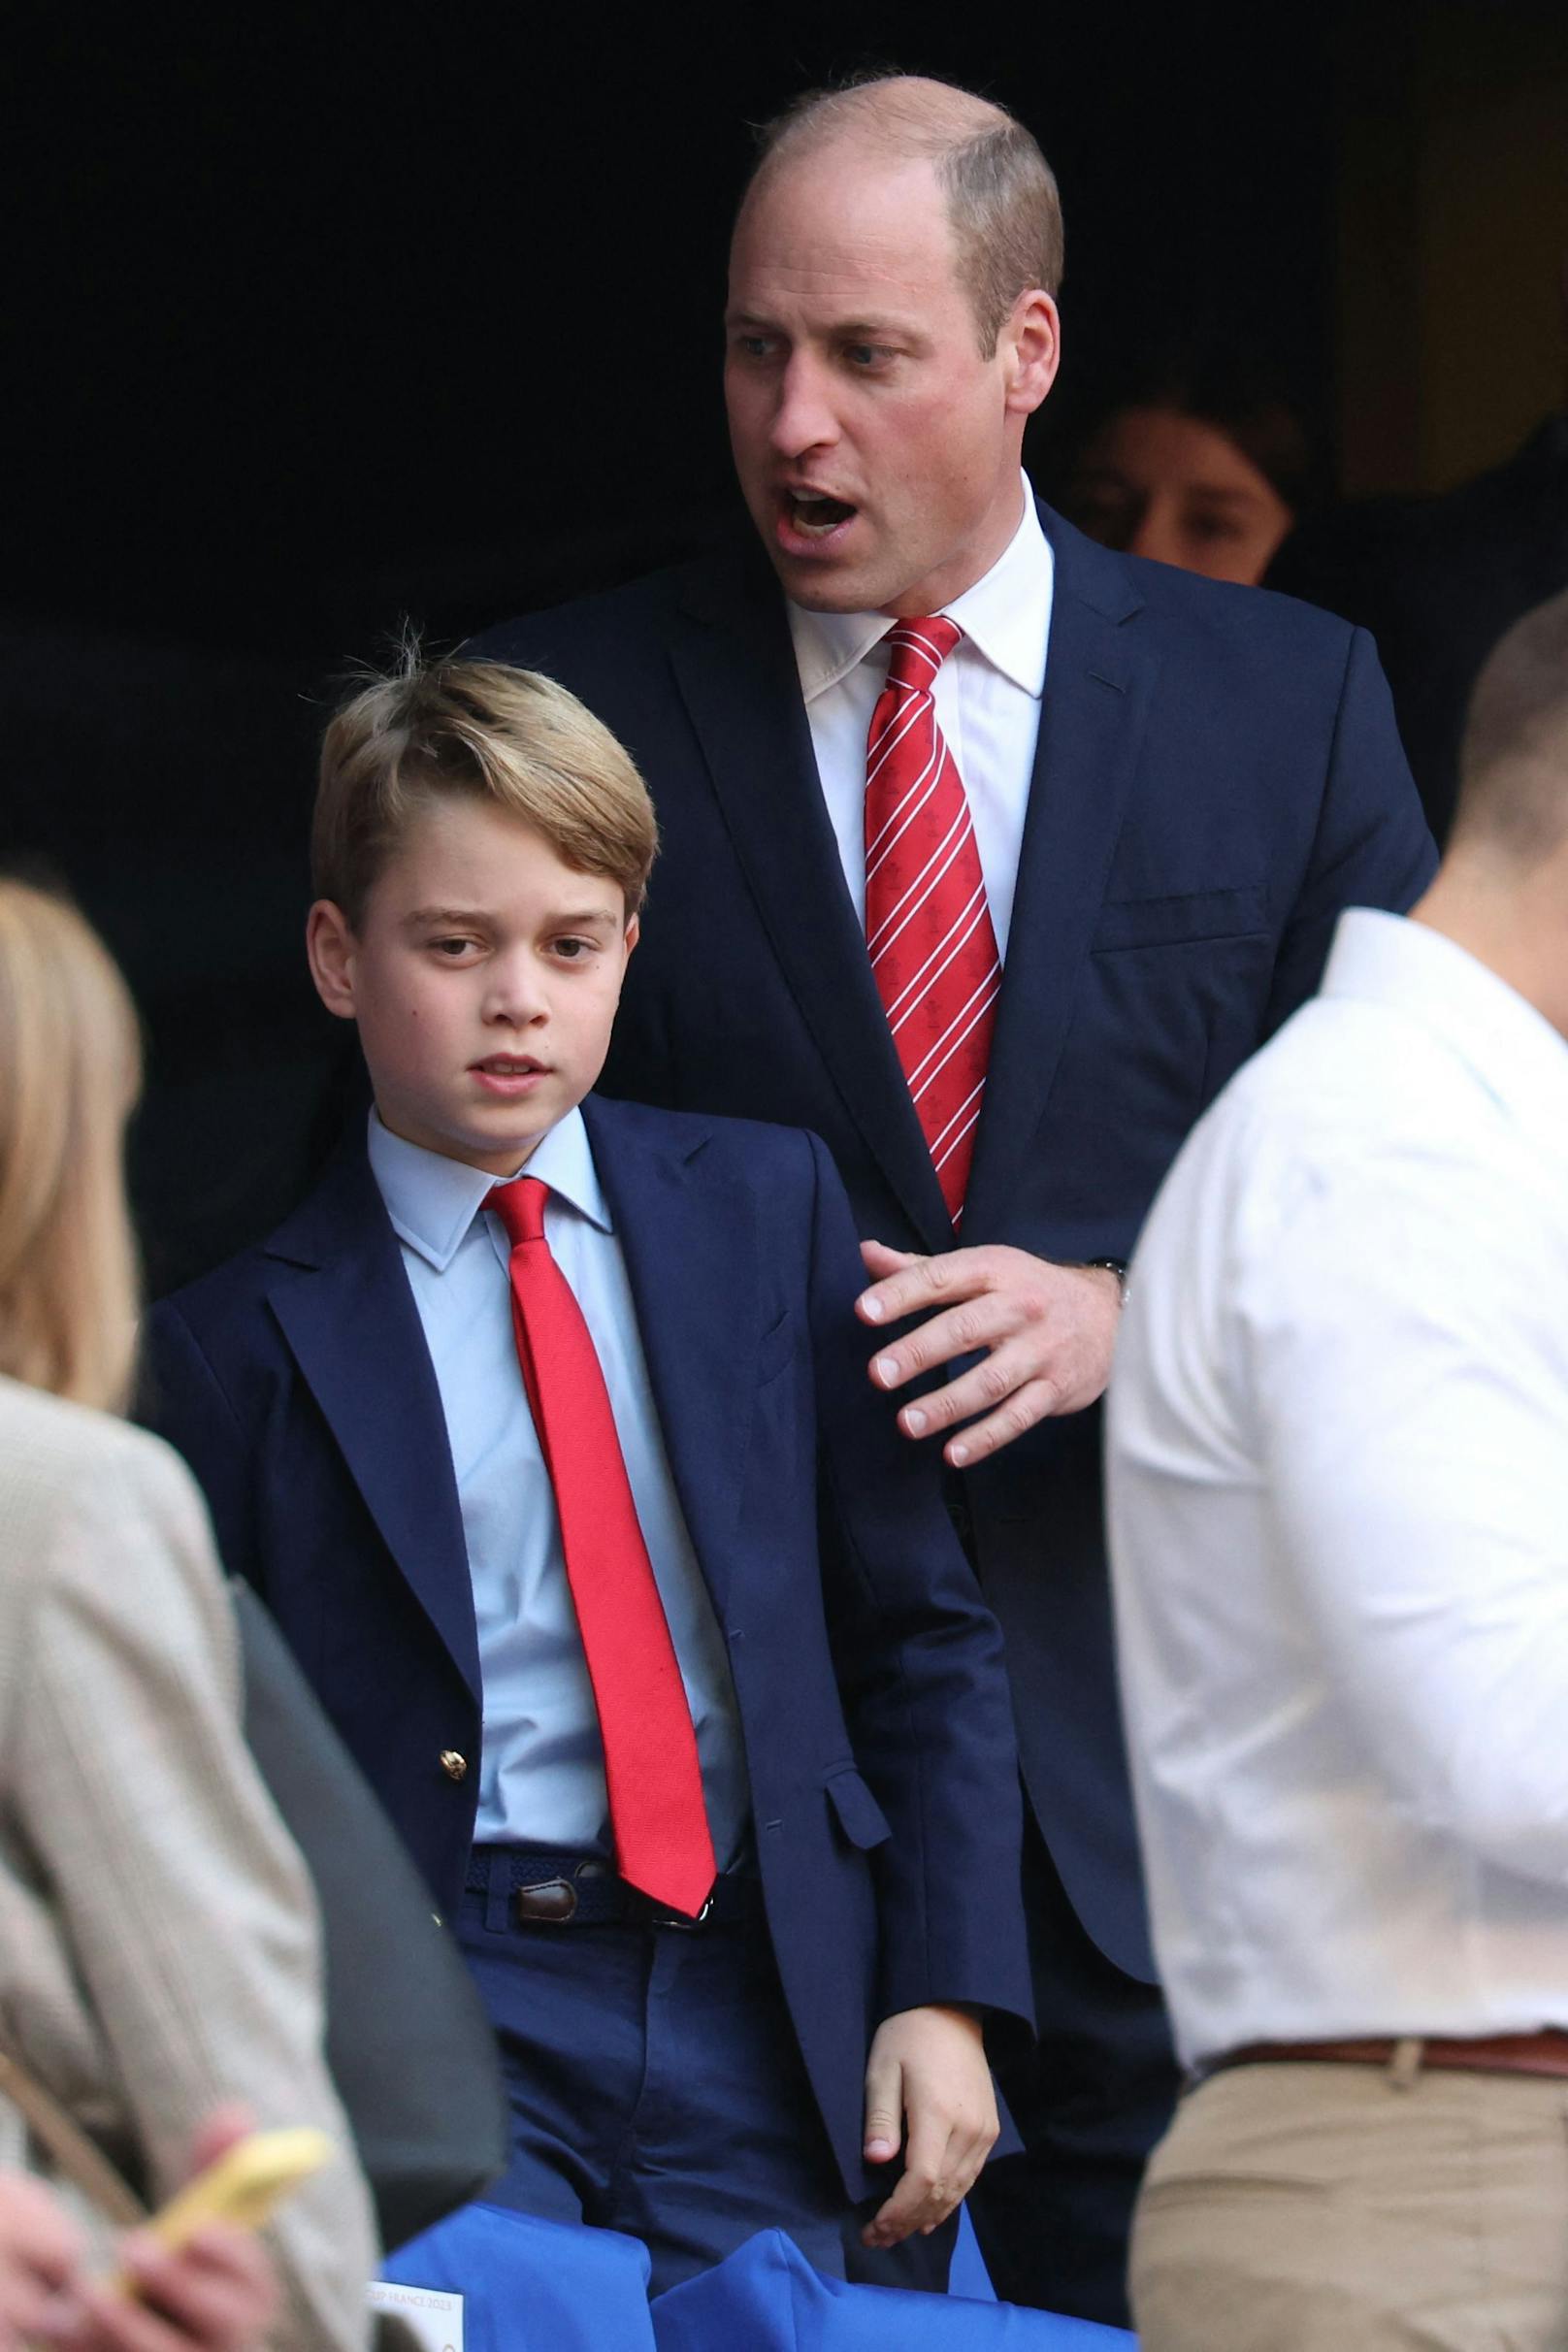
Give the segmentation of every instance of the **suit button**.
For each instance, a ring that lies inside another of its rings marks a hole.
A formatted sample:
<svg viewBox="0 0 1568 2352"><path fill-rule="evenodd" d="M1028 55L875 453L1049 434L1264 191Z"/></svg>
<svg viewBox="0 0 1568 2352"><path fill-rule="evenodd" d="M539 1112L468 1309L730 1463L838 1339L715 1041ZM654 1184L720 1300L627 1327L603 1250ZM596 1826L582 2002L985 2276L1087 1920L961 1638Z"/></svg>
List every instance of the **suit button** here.
<svg viewBox="0 0 1568 2352"><path fill-rule="evenodd" d="M442 1770L455 1782L461 1782L466 1777L469 1763L463 1754L453 1749L445 1749L441 1752L440 1761Z"/></svg>

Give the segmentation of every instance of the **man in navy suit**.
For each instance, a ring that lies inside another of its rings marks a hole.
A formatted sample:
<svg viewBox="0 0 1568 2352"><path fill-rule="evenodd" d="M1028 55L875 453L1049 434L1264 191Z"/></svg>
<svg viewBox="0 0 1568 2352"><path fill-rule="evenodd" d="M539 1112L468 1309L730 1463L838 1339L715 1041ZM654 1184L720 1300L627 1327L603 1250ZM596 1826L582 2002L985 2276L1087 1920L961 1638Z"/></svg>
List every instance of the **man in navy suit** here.
<svg viewBox="0 0 1568 2352"><path fill-rule="evenodd" d="M500 667L457 662L367 686L328 728L317 808L311 969L328 1009L357 1024L376 1100L367 1130L273 1238L160 1306L149 1327L155 1418L201 1477L228 1564L256 1584L456 1926L501 2034L514 2114L513 2163L496 2194L536 2214L630 2230L646 2239L661 2289L776 2223L822 2267L841 2270L844 2221L903 2151L902 2177L862 2222L873 2245L937 2227L966 2192L998 2133L983 2036L1028 2040L1029 1972L1016 1886L1017 1770L998 1635L943 1514L934 1479L916 1479L859 1364L855 1228L826 1150L809 1134L583 1099L603 1063L657 836L645 789L618 745L563 689Z"/></svg>
<svg viewBox="0 0 1568 2352"><path fill-rule="evenodd" d="M769 131L733 240L725 383L735 463L760 543L487 633L481 650L559 676L618 731L650 779L664 836L654 930L632 973L605 1087L645 1102L806 1123L825 1138L850 1192L870 1282L858 1312L886 1336L869 1367L913 1453L943 1449L949 1505L1005 1633L1030 1817L1024 1851L1041 2040L1037 2065L1003 2083L1030 2152L989 2169L973 2203L983 2246L1004 2296L1124 2323L1125 2235L1145 2154L1164 2124L1176 2079L1149 1948L1112 1666L1095 1403L1108 1377L1125 1261L1160 1179L1204 1103L1315 985L1335 916L1346 902L1407 907L1435 863L1369 638L1319 612L1097 549L1031 499L1019 468L1023 430L1057 371L1061 218L1053 180L1030 136L998 109L941 84L897 77L802 101ZM961 633L932 689L941 735L966 788L1001 977L959 1237L866 939L867 735L890 681L889 628L937 616Z"/></svg>

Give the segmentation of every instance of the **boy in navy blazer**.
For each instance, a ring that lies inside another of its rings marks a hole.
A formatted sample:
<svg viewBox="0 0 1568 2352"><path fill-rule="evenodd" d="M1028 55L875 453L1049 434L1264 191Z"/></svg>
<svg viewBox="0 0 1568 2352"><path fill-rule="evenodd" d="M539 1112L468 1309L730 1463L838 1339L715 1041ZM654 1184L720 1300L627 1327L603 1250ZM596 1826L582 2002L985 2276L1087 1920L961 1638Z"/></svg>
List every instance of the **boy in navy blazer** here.
<svg viewBox="0 0 1568 2352"><path fill-rule="evenodd" d="M369 684L328 727L315 823L310 968L328 1009L358 1024L376 1109L311 1197L266 1242L155 1309L148 1330L154 1416L205 1485L228 1563L260 1588L454 1923L497 2022L514 2107L514 2161L498 2193L531 2212L631 2230L650 2244L656 2291L720 2258L759 2227L785 2226L822 2269L838 2270L849 2207L880 2193L866 2242L890 2245L947 2217L998 2135L983 2038L1025 2033L1030 2002L1018 1890L1019 1785L999 1644L927 1471L912 1462L866 1372L853 1303L864 1283L849 1207L823 1145L804 1132L586 1099L604 1061L657 838L647 793L620 744L567 692L530 673L461 660Z"/></svg>

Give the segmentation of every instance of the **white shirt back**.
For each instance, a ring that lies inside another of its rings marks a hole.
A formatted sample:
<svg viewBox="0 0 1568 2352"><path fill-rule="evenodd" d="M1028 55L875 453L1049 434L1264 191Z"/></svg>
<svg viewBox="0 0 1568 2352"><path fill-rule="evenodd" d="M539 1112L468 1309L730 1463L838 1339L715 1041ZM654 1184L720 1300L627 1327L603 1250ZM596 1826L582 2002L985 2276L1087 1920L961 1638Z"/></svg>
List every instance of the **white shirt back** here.
<svg viewBox="0 0 1568 2352"><path fill-rule="evenodd" d="M1356 909L1343 916L1322 992L1229 1086L1189 1139L1158 1199L1134 1261L1110 1398L1109 1500L1120 1667L1158 1954L1183 2057L1192 2063L1257 2040L1521 2032L1568 2022L1568 1045L1502 980L1431 929Z"/></svg>

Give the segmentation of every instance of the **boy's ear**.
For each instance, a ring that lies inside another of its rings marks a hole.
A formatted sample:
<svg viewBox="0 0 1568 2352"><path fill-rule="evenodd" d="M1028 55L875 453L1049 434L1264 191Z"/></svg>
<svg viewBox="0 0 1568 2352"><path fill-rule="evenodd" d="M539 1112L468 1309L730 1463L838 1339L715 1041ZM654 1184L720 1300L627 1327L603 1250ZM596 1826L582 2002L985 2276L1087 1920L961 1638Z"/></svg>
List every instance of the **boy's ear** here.
<svg viewBox="0 0 1568 2352"><path fill-rule="evenodd" d="M311 904L307 922L307 952L313 983L325 1007L338 1018L353 1020L357 1010L354 994L354 968L357 941L347 919L336 902L324 898Z"/></svg>
<svg viewBox="0 0 1568 2352"><path fill-rule="evenodd" d="M629 957L637 944L640 934L640 915L635 912L628 920L625 930L624 938L626 951Z"/></svg>

